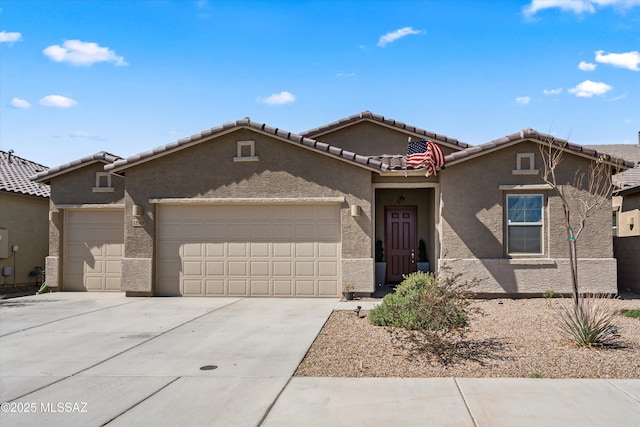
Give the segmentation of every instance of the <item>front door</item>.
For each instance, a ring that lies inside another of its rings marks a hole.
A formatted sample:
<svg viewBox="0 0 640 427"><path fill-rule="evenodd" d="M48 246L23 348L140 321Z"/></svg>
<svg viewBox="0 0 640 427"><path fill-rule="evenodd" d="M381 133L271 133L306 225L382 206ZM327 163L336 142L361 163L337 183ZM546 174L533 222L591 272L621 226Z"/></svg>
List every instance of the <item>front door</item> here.
<svg viewBox="0 0 640 427"><path fill-rule="evenodd" d="M417 232L416 228L417 206L385 207L385 255L387 263L387 282L392 283L397 283L403 281L403 275L411 273L416 271L416 248Z"/></svg>

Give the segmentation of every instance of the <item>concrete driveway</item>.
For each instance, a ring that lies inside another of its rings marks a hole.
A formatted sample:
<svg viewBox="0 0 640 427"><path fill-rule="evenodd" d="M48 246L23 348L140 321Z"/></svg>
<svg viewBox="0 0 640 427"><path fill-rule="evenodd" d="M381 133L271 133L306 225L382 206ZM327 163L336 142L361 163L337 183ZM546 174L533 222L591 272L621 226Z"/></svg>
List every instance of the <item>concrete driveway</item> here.
<svg viewBox="0 0 640 427"><path fill-rule="evenodd" d="M338 299L177 298L126 298L120 294L55 293L0 301L0 401L4 402L0 419L1 426L63 426L121 425L258 425L290 381L293 373L336 304Z"/></svg>

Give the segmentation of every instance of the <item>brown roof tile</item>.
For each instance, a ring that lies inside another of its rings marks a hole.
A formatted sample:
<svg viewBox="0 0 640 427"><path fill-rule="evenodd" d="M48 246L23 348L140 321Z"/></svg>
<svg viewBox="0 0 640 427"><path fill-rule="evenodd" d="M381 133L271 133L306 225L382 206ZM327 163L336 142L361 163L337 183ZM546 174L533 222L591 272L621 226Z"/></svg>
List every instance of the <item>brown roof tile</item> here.
<svg viewBox="0 0 640 427"><path fill-rule="evenodd" d="M248 117L234 122L228 122L218 126L168 144L124 159L119 159L105 166L106 171L118 172L134 165L182 148L183 146L201 142L207 138L221 134L237 128L247 128L279 137L322 153L340 158L371 169L383 171L389 167L382 162L344 150L342 148L330 145L305 136L293 133L281 129L269 127L265 124L251 121Z"/></svg>
<svg viewBox="0 0 640 427"><path fill-rule="evenodd" d="M14 155L12 151L6 152L0 150L0 191L3 191L45 198L50 197L50 189L48 185L37 183L30 180L32 175L46 171L47 167Z"/></svg>
<svg viewBox="0 0 640 427"><path fill-rule="evenodd" d="M38 172L29 179L39 183L47 182L54 177L91 164L97 162L101 162L105 164L109 164L122 158L104 151L102 151L97 153L84 157L62 165L51 168L45 171Z"/></svg>
<svg viewBox="0 0 640 427"><path fill-rule="evenodd" d="M302 136L314 138L329 132L346 126L355 123L362 121L369 121L382 123L396 128L410 132L421 138L433 139L434 142L443 143L452 148L460 150L469 147L469 144L457 140L443 135L439 135L435 133L388 118L380 115L374 114L369 111L364 112L346 117L325 125L301 133Z"/></svg>
<svg viewBox="0 0 640 427"><path fill-rule="evenodd" d="M542 143L552 141L553 145L558 148L562 148L576 154L591 158L597 159L601 156L605 156L604 160L613 165L625 169L634 167L634 162L613 156L605 152L586 148L580 145L539 132L532 129L525 129L521 131L489 142L478 146L473 146L463 150L449 154L445 158L447 164L457 162L502 148L512 143L518 142L527 139Z"/></svg>

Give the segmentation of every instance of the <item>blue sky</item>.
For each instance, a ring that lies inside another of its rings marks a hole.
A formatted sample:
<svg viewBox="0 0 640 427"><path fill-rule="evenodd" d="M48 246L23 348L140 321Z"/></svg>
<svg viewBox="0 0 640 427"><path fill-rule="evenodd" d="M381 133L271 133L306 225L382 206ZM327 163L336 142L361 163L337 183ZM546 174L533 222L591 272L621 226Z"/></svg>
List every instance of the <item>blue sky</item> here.
<svg viewBox="0 0 640 427"><path fill-rule="evenodd" d="M102 150L126 157L243 117L298 133L366 110L476 145L531 127L583 145L636 143L640 124L640 0L474 0L370 1L64 0L3 0L0 6L0 148L47 166L56 166Z"/></svg>

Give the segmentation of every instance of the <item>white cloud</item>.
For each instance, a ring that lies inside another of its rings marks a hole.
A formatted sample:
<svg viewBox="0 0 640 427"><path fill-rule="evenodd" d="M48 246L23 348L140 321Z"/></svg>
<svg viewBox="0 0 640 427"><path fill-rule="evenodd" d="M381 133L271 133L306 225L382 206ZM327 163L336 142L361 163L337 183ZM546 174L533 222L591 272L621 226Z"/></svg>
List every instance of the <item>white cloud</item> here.
<svg viewBox="0 0 640 427"><path fill-rule="evenodd" d="M294 95L286 91L282 91L282 92L274 94L266 98L257 98L257 102L266 104L271 105L280 105L294 102L296 98Z"/></svg>
<svg viewBox="0 0 640 427"><path fill-rule="evenodd" d="M399 39L409 35L420 34L424 32L420 30L416 30L411 27L403 27L403 28L390 32L380 37L377 46L379 47L383 47L390 43L394 42Z"/></svg>
<svg viewBox="0 0 640 427"><path fill-rule="evenodd" d="M613 87L605 83L601 82L595 82L587 80L568 90L570 93L574 94L579 97L586 97L590 98L595 95L603 95L612 89Z"/></svg>
<svg viewBox="0 0 640 427"><path fill-rule="evenodd" d="M615 67L624 68L635 71L640 71L639 64L640 66L640 52L634 51L623 53L612 53L606 54L601 50L595 52L596 57L595 60L600 63L609 64Z"/></svg>
<svg viewBox="0 0 640 427"><path fill-rule="evenodd" d="M13 98L10 103L10 106L17 109L27 109L31 107L31 105L28 101L18 98Z"/></svg>
<svg viewBox="0 0 640 427"><path fill-rule="evenodd" d="M0 31L0 43L4 42L12 44L13 43L22 40L22 36L20 32L12 32Z"/></svg>
<svg viewBox="0 0 640 427"><path fill-rule="evenodd" d="M586 13L595 13L597 8L607 7L608 6L623 10L629 9L640 5L640 0L531 0L531 3L523 8L523 12L525 16L531 16L542 10L557 8L564 12L572 12L578 15Z"/></svg>
<svg viewBox="0 0 640 427"><path fill-rule="evenodd" d="M68 108L74 106L78 102L68 97L57 95L48 95L41 99L39 103L44 106L49 107Z"/></svg>
<svg viewBox="0 0 640 427"><path fill-rule="evenodd" d="M107 139L96 135L90 134L86 132L78 131L69 134L70 139L71 138L78 138L95 140L100 141L104 141Z"/></svg>
<svg viewBox="0 0 640 427"><path fill-rule="evenodd" d="M592 63L584 62L586 61L581 61L578 66L579 69L583 71L592 71L596 69L597 65Z"/></svg>
<svg viewBox="0 0 640 427"><path fill-rule="evenodd" d="M525 105L530 103L531 99L529 96L525 96L521 97L518 97L515 99L516 103L520 104L521 105Z"/></svg>
<svg viewBox="0 0 640 427"><path fill-rule="evenodd" d="M355 75L355 73L337 73L336 77L354 77Z"/></svg>
<svg viewBox="0 0 640 427"><path fill-rule="evenodd" d="M50 46L44 49L43 53L52 60L56 62L68 62L75 65L89 66L97 62L114 62L116 66L123 66L128 65L122 56L118 56L114 51L106 47L100 47L97 43L87 42L83 42L79 40L68 40L63 43L63 46L57 45Z"/></svg>
<svg viewBox="0 0 640 427"><path fill-rule="evenodd" d="M546 95L557 95L561 93L562 92L562 88L556 88L558 89L554 89L546 90L548 89L543 90L543 93Z"/></svg>

